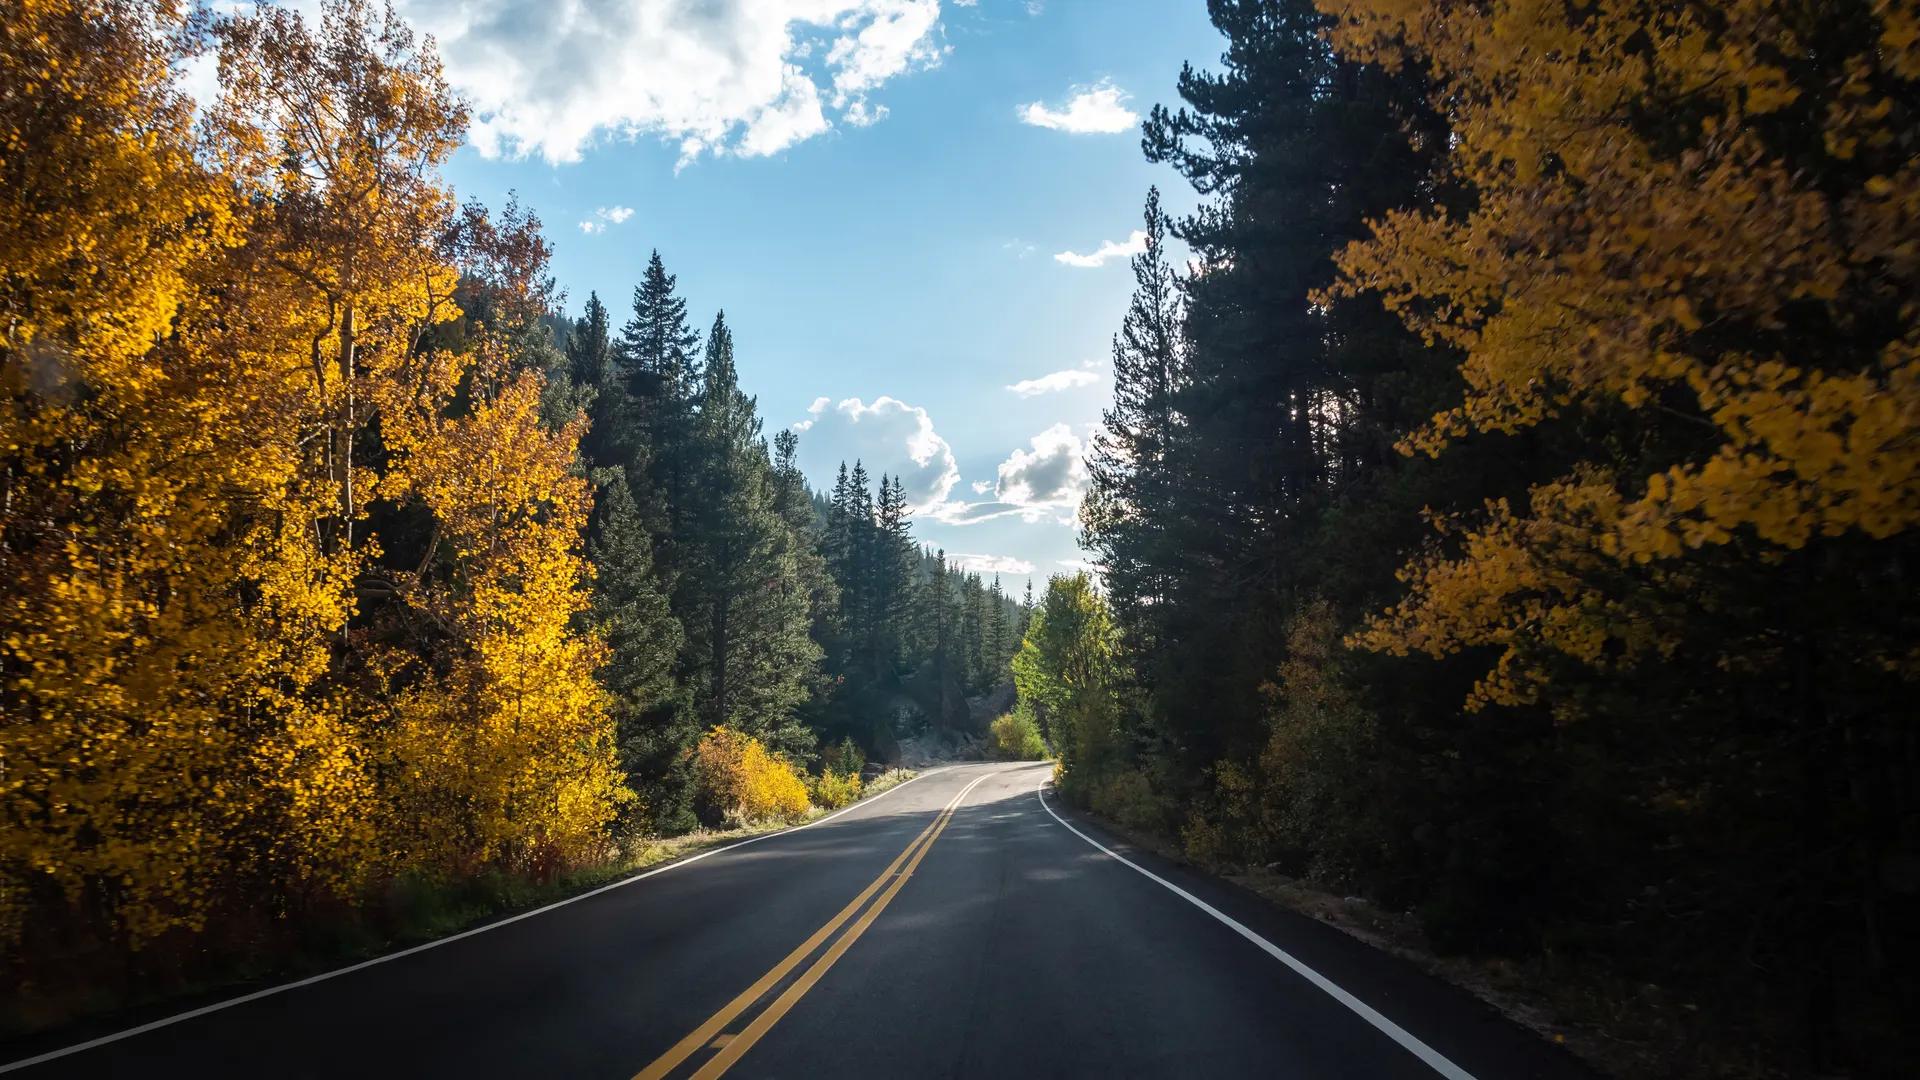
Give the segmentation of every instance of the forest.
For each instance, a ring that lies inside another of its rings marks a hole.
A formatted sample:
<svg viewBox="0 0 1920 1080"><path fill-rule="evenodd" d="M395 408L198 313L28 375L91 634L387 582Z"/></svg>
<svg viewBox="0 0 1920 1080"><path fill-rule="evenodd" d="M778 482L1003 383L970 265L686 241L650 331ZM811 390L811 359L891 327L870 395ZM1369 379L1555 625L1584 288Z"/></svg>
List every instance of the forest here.
<svg viewBox="0 0 1920 1080"><path fill-rule="evenodd" d="M1471 958L1588 1028L1627 1075L1896 1075L1911 1068L1920 966L1920 587L1920 4L1913 0L1206 0L1225 54L1195 59L1143 124L1141 152L1198 200L1184 213L1146 192L1131 301L1112 341L1113 397L1089 450L1079 538L1096 568L1017 598L917 541L903 480L854 460L817 491L796 464L801 431L766 429L724 313L694 312L657 251L627 298L561 294L541 220L524 205L462 201L442 173L474 123L429 40L368 0L327 0L316 24L269 5L216 12L171 0L12 0L0 25L0 968L0 1030L21 1029L375 951L627 872L648 842L794 821L849 802L918 735L966 730L1012 758L1054 757L1054 789L1082 810L1212 871L1275 873L1413 920L1436 955ZM180 70L217 56L217 99L194 102ZM998 720L982 712L1010 681L1019 704Z"/></svg>
<svg viewBox="0 0 1920 1080"><path fill-rule="evenodd" d="M855 461L828 493L811 492L794 462L795 432L768 433L739 376L725 315L698 331L657 253L619 313L591 295L573 317L547 271L550 247L531 211L460 202L440 174L471 120L431 49L394 14L358 0L329 2L318 26L272 6L216 17L160 0L52 0L8 7L0 49L0 394L0 939L9 1023L47 1023L87 1000L122 1000L389 938L447 900L616 867L645 839L801 815L857 796L866 760L897 761L900 738L969 724L969 698L1004 684L1026 606L915 542L902 486ZM175 77L183 59L215 51L221 95L196 111Z"/></svg>
<svg viewBox="0 0 1920 1080"><path fill-rule="evenodd" d="M1910 3L1839 0L1570 4L1301 0L1210 0L1225 56L1180 72L1177 106L1153 109L1141 145L1201 197L1197 212L1171 216L1149 195L1134 300L1113 342L1114 387L1080 520L1100 575L1053 579L1014 665L1022 699L1058 752L1062 792L1111 820L1172 840L1201 865L1267 867L1416 916L1436 949L1524 966L1566 1006L1609 1030L1632 1075L1898 1074L1910 1066L1920 860L1920 739L1915 728L1920 432L1920 10Z"/></svg>

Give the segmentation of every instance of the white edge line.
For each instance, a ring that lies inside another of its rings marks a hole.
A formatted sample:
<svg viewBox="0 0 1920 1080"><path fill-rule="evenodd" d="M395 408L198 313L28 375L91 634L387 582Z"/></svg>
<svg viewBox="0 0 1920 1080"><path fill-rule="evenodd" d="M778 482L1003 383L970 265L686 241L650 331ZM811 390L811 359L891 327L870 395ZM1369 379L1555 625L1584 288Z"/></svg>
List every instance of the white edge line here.
<svg viewBox="0 0 1920 1080"><path fill-rule="evenodd" d="M1177 885L1113 851L1067 822L1047 802L1043 786L1036 790L1042 806L1057 823L1112 859L1150 879L1203 911L1290 968L1421 1060L1437 1073L1452 1080L1476 1080L1471 1074L1341 987L1241 923Z"/></svg>
<svg viewBox="0 0 1920 1080"><path fill-rule="evenodd" d="M948 771L955 766L945 766L925 771L870 798L858 801L833 813L799 825L759 835L692 855L547 905L414 946L287 983L269 987L28 1058L0 1065L0 1074L20 1070L250 1002L339 977L448 944L542 914L689 865L718 854L827 823L854 810L869 806L890 794L924 778Z"/></svg>

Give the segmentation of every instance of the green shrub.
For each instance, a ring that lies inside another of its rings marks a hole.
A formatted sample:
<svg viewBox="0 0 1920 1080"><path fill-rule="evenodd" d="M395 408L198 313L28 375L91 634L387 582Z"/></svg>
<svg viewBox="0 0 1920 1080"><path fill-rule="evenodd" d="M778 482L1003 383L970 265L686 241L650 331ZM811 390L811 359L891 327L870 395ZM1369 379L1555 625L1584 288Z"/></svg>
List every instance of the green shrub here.
<svg viewBox="0 0 1920 1080"><path fill-rule="evenodd" d="M820 777L808 779L809 794L814 804L828 810L836 809L849 805L860 797L863 783L858 772L837 772L829 767Z"/></svg>
<svg viewBox="0 0 1920 1080"><path fill-rule="evenodd" d="M1041 760L1048 756L1047 747L1030 708L1022 702L1013 711L994 720L990 727L990 748L995 757L1004 760Z"/></svg>
<svg viewBox="0 0 1920 1080"><path fill-rule="evenodd" d="M1126 828L1144 832L1159 832L1165 829L1167 821L1167 806L1155 792L1144 773L1133 769L1100 778L1090 786L1088 805L1095 813L1108 818Z"/></svg>
<svg viewBox="0 0 1920 1080"><path fill-rule="evenodd" d="M835 773L857 777L861 775L867 763L866 755L859 746L851 737L845 737L836 745L823 752L822 757L823 773Z"/></svg>

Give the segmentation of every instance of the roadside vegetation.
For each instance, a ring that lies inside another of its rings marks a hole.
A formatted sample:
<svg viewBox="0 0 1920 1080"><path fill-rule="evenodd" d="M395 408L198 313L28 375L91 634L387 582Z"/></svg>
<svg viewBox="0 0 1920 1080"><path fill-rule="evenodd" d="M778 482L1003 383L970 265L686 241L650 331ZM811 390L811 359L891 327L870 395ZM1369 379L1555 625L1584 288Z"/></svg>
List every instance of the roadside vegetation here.
<svg viewBox="0 0 1920 1080"><path fill-rule="evenodd" d="M1196 214L1169 217L1149 194L1134 299L1113 344L1114 398L1093 449L1082 523L1100 578L1055 578L1013 663L1020 693L1058 757L1062 795L1215 867L1251 867L1408 917L1429 950L1512 972L1631 1075L1895 1074L1912 1062L1920 935L1906 914L1920 895L1920 782L1913 731L1920 508L1920 165L1920 15L1911 4L1858 0L1736 0L1712 4L1410 4L1395 0L1216 0L1208 8L1226 43L1218 65L1182 71L1177 105L1151 111L1142 146L1202 196Z"/></svg>
<svg viewBox="0 0 1920 1080"><path fill-rule="evenodd" d="M1042 760L1048 757L1048 750L1031 707L1021 702L1014 710L995 719L989 728L989 744L991 756L1001 760L1024 761Z"/></svg>
<svg viewBox="0 0 1920 1080"><path fill-rule="evenodd" d="M318 972L429 941L618 882L637 873L751 837L785 829L880 794L919 775L914 769L890 769L863 786L857 772L808 776L751 737L717 728L701 740L696 797L702 805L725 807L716 825L662 837L641 828L613 835L601 860L567 867L545 878L491 869L451 880L415 875L399 877L353 906L340 905L291 926L268 919L229 917L199 940L217 945L200 956L184 956L163 942L129 956L124 971L90 970L88 979L38 983L6 1001L0 1016L0 1034L28 1033L92 1012L138 1006L149 1002L237 991Z"/></svg>
<svg viewBox="0 0 1920 1080"><path fill-rule="evenodd" d="M1004 681L1023 606L914 541L901 484L854 463L829 493L811 492L794 462L795 432L766 439L754 399L738 385L732 329L719 314L699 333L657 254L619 314L590 294L575 315L554 288L541 223L521 207L461 203L440 170L466 137L470 111L449 90L431 43L366 0L327 0L316 24L273 6L212 10L160 0L50 0L8 8L0 53L0 679L0 1012L32 1024L341 951L327 937L392 942L617 873L701 830L759 827L859 798L864 759L895 760L898 738L967 720L966 699ZM189 102L177 79L191 59L217 56L217 98Z"/></svg>

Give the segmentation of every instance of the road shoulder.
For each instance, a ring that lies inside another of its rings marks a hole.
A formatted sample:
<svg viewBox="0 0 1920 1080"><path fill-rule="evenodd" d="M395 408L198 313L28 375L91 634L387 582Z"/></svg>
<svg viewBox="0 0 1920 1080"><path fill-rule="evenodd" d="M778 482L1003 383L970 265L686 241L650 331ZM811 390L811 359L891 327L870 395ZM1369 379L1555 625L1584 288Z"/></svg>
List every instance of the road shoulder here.
<svg viewBox="0 0 1920 1080"><path fill-rule="evenodd" d="M1286 895L1256 890L1244 881L1194 865L1168 843L1131 832L1067 803L1048 785L1045 806L1093 840L1205 901L1377 1010L1447 1058L1479 1077L1540 1077L1555 1080L1592 1080L1600 1074L1537 1027L1508 1014L1501 1006L1452 981L1386 940L1356 934L1353 927L1320 917L1326 910L1288 904Z"/></svg>

